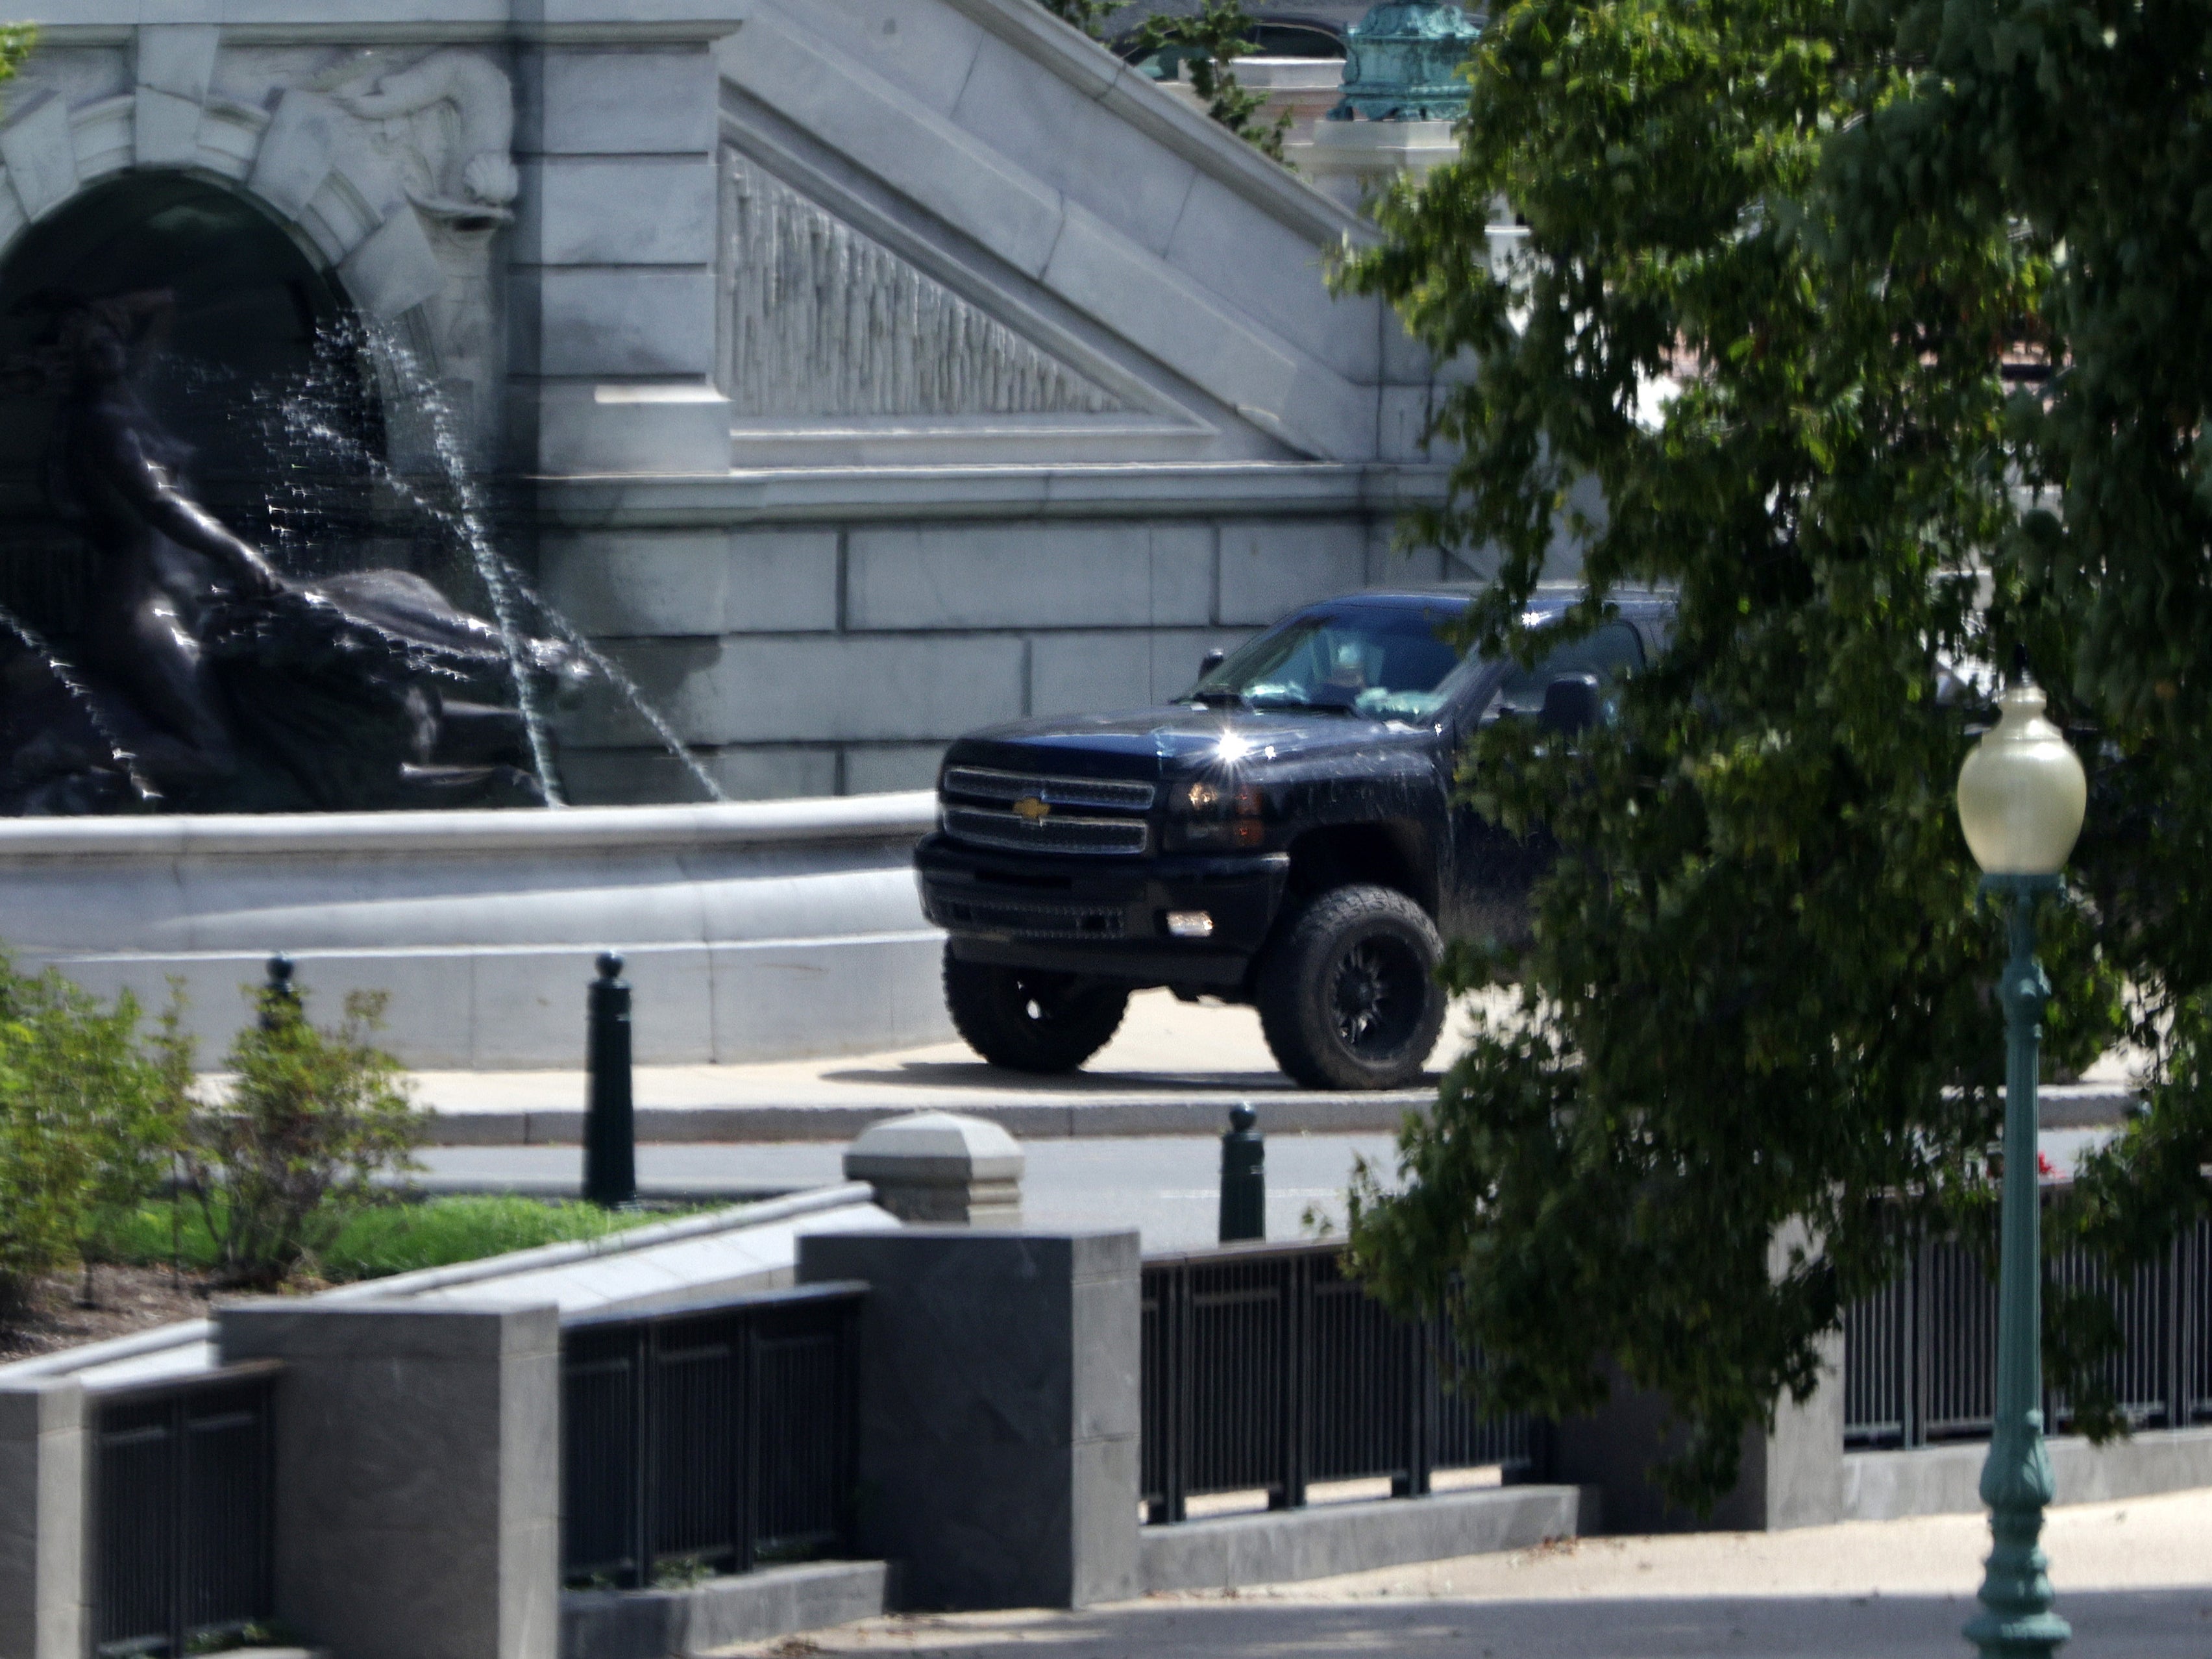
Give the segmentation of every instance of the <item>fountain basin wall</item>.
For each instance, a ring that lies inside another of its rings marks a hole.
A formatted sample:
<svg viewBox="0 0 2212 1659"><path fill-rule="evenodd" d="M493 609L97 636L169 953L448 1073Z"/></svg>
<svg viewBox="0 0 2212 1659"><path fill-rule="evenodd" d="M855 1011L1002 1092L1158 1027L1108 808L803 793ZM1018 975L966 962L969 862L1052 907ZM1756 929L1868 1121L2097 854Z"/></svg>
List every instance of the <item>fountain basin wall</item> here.
<svg viewBox="0 0 2212 1659"><path fill-rule="evenodd" d="M600 950L620 950L635 990L634 1048L640 1063L729 1063L864 1051L936 1041L949 1034L938 978L941 937L923 921L909 862L913 842L933 823L933 798L919 793L736 805L550 811L0 821L0 938L23 965L51 965L101 996L128 988L154 1011L181 978L204 1064L213 1064L251 1012L243 988L260 982L270 952L291 954L316 1018L335 1021L348 991L388 993L385 1045L414 1067L574 1067L583 1064L585 995Z"/></svg>

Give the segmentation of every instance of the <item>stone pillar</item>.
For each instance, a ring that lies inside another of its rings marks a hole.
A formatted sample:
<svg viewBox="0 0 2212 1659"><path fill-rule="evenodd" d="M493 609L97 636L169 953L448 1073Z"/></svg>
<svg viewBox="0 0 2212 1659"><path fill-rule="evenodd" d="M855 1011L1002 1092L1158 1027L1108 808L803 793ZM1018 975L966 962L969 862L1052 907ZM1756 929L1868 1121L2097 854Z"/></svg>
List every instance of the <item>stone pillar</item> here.
<svg viewBox="0 0 2212 1659"><path fill-rule="evenodd" d="M813 1235L799 1240L799 1281L865 1280L871 1287L860 1321L860 1552L900 1564L907 1604L918 1608L1078 1607L1137 1594L1139 1396L1139 1240L1136 1232L1016 1234L931 1227L876 1235Z"/></svg>
<svg viewBox="0 0 2212 1659"><path fill-rule="evenodd" d="M845 1179L868 1182L875 1187L878 1203L902 1221L1012 1227L1020 1224L1020 1183L1026 1161L1018 1144L1006 1131L981 1119L941 1112L926 1112L878 1122L862 1133L843 1157Z"/></svg>
<svg viewBox="0 0 2212 1659"><path fill-rule="evenodd" d="M729 26L695 25L696 39L653 30L650 46L564 41L527 50L519 64L517 149L523 192L509 251L511 303L514 308L512 416L520 464L543 472L725 473L732 462L729 402L718 385L718 74L708 42Z"/></svg>
<svg viewBox="0 0 2212 1659"><path fill-rule="evenodd" d="M0 1386L0 1659L78 1659L87 1646L86 1413L82 1386L72 1378L38 1378Z"/></svg>
<svg viewBox="0 0 2212 1659"><path fill-rule="evenodd" d="M278 1616L340 1659L556 1659L560 1498L558 1315L551 1305L518 1310L257 1301L221 1308L216 1320L222 1360L282 1359L276 1404L276 1586Z"/></svg>

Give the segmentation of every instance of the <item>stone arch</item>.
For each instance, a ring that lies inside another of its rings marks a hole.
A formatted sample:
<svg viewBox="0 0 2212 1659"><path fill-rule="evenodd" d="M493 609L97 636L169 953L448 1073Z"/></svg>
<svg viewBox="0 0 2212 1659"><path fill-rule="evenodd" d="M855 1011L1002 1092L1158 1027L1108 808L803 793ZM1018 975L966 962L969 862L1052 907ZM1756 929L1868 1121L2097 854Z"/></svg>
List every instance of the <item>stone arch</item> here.
<svg viewBox="0 0 2212 1659"><path fill-rule="evenodd" d="M355 305L377 321L397 322L440 293L446 279L424 228L386 161L359 140L353 120L330 99L302 88L286 90L270 112L210 91L219 31L210 26L148 26L139 30L136 91L75 105L54 92L17 111L0 133L0 258L29 225L53 212L93 184L133 168L182 171L246 191L332 272Z"/></svg>

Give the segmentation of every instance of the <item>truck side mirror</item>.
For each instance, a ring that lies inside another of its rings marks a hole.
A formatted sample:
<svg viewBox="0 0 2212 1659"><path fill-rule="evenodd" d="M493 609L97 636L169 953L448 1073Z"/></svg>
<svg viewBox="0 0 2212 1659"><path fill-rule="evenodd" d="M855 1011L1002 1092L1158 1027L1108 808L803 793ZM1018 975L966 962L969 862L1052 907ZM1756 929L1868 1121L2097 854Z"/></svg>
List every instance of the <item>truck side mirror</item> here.
<svg viewBox="0 0 2212 1659"><path fill-rule="evenodd" d="M1570 735L1596 723L1601 714L1600 687L1597 677L1589 673L1563 675L1552 680L1547 687L1540 718L1546 727Z"/></svg>
<svg viewBox="0 0 2212 1659"><path fill-rule="evenodd" d="M1220 665L1225 659L1225 652L1218 647L1206 652L1202 657L1200 666L1200 675L1201 679Z"/></svg>

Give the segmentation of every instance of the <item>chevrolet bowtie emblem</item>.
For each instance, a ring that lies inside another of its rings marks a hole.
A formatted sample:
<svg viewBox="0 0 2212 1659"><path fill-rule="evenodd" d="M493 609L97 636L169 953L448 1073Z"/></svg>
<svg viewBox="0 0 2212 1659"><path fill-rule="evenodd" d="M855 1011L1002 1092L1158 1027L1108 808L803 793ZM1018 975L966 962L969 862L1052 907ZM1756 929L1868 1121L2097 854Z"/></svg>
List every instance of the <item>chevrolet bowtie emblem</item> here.
<svg viewBox="0 0 2212 1659"><path fill-rule="evenodd" d="M1012 809L1014 813L1032 825L1040 823L1050 814L1052 808L1046 801L1036 797L1025 797L1014 802Z"/></svg>

